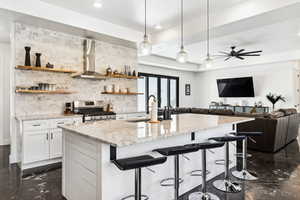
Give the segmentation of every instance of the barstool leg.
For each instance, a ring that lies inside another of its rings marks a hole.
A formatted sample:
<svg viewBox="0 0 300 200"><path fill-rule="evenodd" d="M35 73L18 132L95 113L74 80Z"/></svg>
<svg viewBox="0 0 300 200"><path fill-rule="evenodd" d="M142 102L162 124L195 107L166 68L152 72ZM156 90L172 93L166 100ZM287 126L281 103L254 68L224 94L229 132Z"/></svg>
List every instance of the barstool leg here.
<svg viewBox="0 0 300 200"><path fill-rule="evenodd" d="M229 177L229 142L226 142L225 145L225 173L224 180L217 180L213 182L214 187L219 190L224 192L231 193L236 193L241 191L242 189L240 185L241 184L235 183L237 182L232 182Z"/></svg>
<svg viewBox="0 0 300 200"><path fill-rule="evenodd" d="M204 150L201 150L202 156L202 187L201 192L196 192L189 195L189 200L221 200L217 196L211 193L207 193L207 189L206 184L207 184L206 179L207 179L206 166L206 149L202 149Z"/></svg>
<svg viewBox="0 0 300 200"><path fill-rule="evenodd" d="M248 142L247 136L243 141L243 167L242 171L238 171L236 170L232 172L232 174L233 176L242 180L257 180L258 178L250 173L247 169L247 159L248 155L247 150L247 140Z"/></svg>
<svg viewBox="0 0 300 200"><path fill-rule="evenodd" d="M141 168L137 168L136 170L135 168L135 200L141 200L141 195L142 197L141 192Z"/></svg>
<svg viewBox="0 0 300 200"><path fill-rule="evenodd" d="M178 200L179 196L179 186L180 182L178 181L180 181L179 174L179 155L177 155L174 157L174 161L175 171L174 169L175 174L174 179L175 177L174 184L174 199L177 200Z"/></svg>

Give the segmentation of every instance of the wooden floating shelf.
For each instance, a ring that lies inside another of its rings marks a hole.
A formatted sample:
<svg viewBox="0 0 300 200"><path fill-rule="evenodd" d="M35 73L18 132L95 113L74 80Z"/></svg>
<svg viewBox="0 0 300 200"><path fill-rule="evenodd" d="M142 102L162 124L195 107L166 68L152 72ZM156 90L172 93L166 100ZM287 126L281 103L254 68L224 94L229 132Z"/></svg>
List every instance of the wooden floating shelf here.
<svg viewBox="0 0 300 200"><path fill-rule="evenodd" d="M81 73L77 73L70 76L73 78L90 79L99 80L114 79L114 78L117 79L117 78L120 79L135 79L133 80L139 79L143 79L143 77L134 76L122 75L107 75L103 74L91 75L81 75Z"/></svg>
<svg viewBox="0 0 300 200"><path fill-rule="evenodd" d="M57 90L53 91L41 90L23 90L17 89L16 92L17 93L35 94L72 94L76 92L74 92L63 90Z"/></svg>
<svg viewBox="0 0 300 200"><path fill-rule="evenodd" d="M16 69L25 70L40 71L49 72L64 73L77 73L77 71L64 69L60 69L50 68L42 67L26 66L17 66Z"/></svg>
<svg viewBox="0 0 300 200"><path fill-rule="evenodd" d="M144 77L135 76L121 75L104 75L104 77L109 78L118 78L133 79L141 79Z"/></svg>
<svg viewBox="0 0 300 200"><path fill-rule="evenodd" d="M102 92L102 94L113 95L142 95L145 93L133 93L135 92L127 93L122 93L108 92Z"/></svg>

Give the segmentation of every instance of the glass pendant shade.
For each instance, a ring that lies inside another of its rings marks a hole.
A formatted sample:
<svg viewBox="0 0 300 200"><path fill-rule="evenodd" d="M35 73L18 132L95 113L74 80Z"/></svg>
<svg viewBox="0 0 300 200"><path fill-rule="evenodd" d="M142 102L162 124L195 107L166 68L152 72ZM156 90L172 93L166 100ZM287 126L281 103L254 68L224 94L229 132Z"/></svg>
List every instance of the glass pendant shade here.
<svg viewBox="0 0 300 200"><path fill-rule="evenodd" d="M147 37L145 34L144 39L140 44L139 47L140 55L144 56L149 55L152 53L152 45L148 37L148 35Z"/></svg>
<svg viewBox="0 0 300 200"><path fill-rule="evenodd" d="M179 51L177 55L177 60L176 58L177 62L182 63L186 63L188 60L188 55L186 51L185 51L183 47L182 47L180 51Z"/></svg>
<svg viewBox="0 0 300 200"><path fill-rule="evenodd" d="M206 56L208 57L204 60L203 65L204 67L209 69L210 68L212 67L213 63L213 58L212 60L210 56Z"/></svg>

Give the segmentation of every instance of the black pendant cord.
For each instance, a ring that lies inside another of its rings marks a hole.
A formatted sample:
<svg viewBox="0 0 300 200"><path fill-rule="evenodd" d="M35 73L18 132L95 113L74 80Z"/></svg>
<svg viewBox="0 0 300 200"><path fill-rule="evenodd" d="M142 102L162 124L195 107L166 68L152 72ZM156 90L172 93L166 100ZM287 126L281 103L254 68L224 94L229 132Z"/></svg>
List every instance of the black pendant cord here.
<svg viewBox="0 0 300 200"><path fill-rule="evenodd" d="M209 30L210 26L210 17L209 19L210 13L209 14L210 9L209 0L207 0L207 58L211 57L210 56L210 28Z"/></svg>
<svg viewBox="0 0 300 200"><path fill-rule="evenodd" d="M184 49L183 38L184 31L183 22L184 18L183 20L183 0L181 0L181 49Z"/></svg>
<svg viewBox="0 0 300 200"><path fill-rule="evenodd" d="M145 33L144 37L147 37L147 1L145 0L145 7L144 5L145 9L144 7L145 11L144 13L145 13L144 19L145 21L144 33Z"/></svg>

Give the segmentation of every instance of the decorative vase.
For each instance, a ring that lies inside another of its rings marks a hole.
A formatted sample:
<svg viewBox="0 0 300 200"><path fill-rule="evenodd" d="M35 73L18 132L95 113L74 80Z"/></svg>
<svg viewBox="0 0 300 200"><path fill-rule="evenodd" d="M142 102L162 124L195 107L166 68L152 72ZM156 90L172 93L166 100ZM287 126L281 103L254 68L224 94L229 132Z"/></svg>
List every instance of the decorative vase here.
<svg viewBox="0 0 300 200"><path fill-rule="evenodd" d="M34 54L36 55L36 67L41 67L41 55L43 54L39 53Z"/></svg>
<svg viewBox="0 0 300 200"><path fill-rule="evenodd" d="M32 47L27 46L25 47L24 47L26 52L25 55L25 66L31 66L30 52L31 48Z"/></svg>

